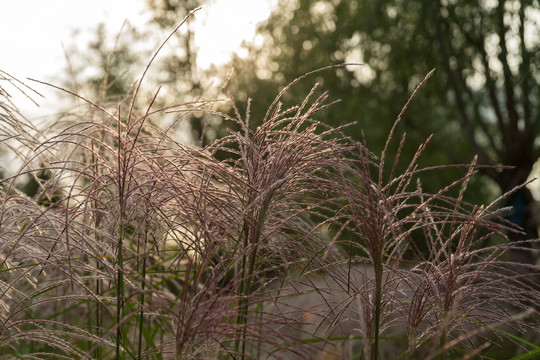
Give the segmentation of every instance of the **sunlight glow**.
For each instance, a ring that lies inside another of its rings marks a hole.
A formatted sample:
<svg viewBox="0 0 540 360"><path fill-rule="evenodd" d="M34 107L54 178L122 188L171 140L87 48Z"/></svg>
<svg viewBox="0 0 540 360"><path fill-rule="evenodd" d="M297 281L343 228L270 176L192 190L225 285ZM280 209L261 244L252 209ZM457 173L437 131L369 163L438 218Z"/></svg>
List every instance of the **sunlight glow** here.
<svg viewBox="0 0 540 360"><path fill-rule="evenodd" d="M3 35L0 62L0 69L23 81L27 78L33 78L59 85L62 74L68 66L64 48L69 48L76 40L78 48L84 50L88 42L93 39L96 26L100 23L105 23L108 31L114 34L120 30L125 19L137 27L145 26L150 16L143 0L99 0L89 1L55 0L48 1L34 0L25 1L7 1L3 3L0 13L0 31ZM192 29L195 33L195 46L198 51L197 66L202 69L207 69L214 65L218 66L227 63L236 51L242 57L248 55L240 48L243 41L252 41L255 36L257 24L266 19L277 4L277 0L208 0L196 14L193 20ZM47 98L35 100L44 105L38 109L25 99L14 99L25 115L40 114L57 111L54 99L55 90L30 83ZM79 34L75 39L74 35L76 30Z"/></svg>
<svg viewBox="0 0 540 360"><path fill-rule="evenodd" d="M246 53L242 52L241 45L243 41L250 42L255 38L257 24L267 19L271 11L277 5L277 0L214 0L207 2L200 11L195 14L195 40L198 50L197 65L201 68L206 69L213 65L222 65L228 62L235 51L239 57L246 57Z"/></svg>

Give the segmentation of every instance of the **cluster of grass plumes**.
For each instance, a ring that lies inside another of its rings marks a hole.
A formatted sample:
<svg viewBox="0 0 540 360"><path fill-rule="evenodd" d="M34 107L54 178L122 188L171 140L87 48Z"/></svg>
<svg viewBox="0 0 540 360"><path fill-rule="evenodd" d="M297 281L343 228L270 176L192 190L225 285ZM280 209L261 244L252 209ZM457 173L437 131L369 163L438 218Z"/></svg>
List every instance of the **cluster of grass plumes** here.
<svg viewBox="0 0 540 360"><path fill-rule="evenodd" d="M242 116L232 100L235 116L220 115L237 130L203 148L184 145L156 124L166 111L184 113L205 108L202 102L153 111L153 99L142 112L135 105L142 78L130 96L112 109L86 99L90 111L70 122L64 121L45 140L25 145L25 163L15 175L2 180L0 218L0 359L141 359L390 358L425 359L481 356L505 341L513 342L520 359L533 358L540 350L527 336L538 333L538 284L502 257L508 246L482 247L484 240L511 230L490 206L475 207L447 194L454 186L464 190L477 165L465 165L463 178L430 195L421 190L421 172L438 170L417 167L424 143L402 173L397 172L401 146L391 162L388 147L377 158L366 146L315 120L317 113L329 106L326 92L318 96L316 85L300 105L283 110L280 101L286 87L270 106L259 127L251 128L249 110ZM15 185L32 173L39 184L37 194L28 197ZM12 133L18 118L11 113L3 130Z"/></svg>

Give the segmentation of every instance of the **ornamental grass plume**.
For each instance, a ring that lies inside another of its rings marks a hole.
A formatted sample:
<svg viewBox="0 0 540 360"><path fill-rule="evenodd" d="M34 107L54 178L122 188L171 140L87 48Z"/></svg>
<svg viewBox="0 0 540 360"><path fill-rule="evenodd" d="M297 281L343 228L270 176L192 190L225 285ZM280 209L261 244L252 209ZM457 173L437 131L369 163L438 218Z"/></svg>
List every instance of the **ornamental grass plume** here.
<svg viewBox="0 0 540 360"><path fill-rule="evenodd" d="M239 296L239 306L236 324L240 329L235 342L235 350L243 358L252 351L246 348L248 341L248 331L253 305L265 300L267 295L263 286L273 277L286 275L294 264L316 252L322 245L318 239L320 233L312 218L321 216L320 212L329 200L317 195L323 189L329 189L336 184L331 181L333 168L342 154L350 147L340 136L340 129L332 129L313 119L313 115L330 105L324 103L328 95L324 93L309 103L316 90L316 85L301 105L285 110L281 109L280 98L288 87L281 92L271 105L260 126L255 131L250 128L249 102L244 120L233 102L236 118L226 117L241 129L207 147L207 151L213 154L219 151L226 151L232 155L224 163L231 168L225 174L229 179L220 181L229 185L228 193L232 190L236 200L227 202L230 210L234 207L235 216L240 220L235 248L241 255L235 272L241 277L236 291ZM257 295L253 300L251 295Z"/></svg>
<svg viewBox="0 0 540 360"><path fill-rule="evenodd" d="M441 358L463 351L475 354L485 347L497 347L497 341L504 337L520 346L518 335L538 334L537 310L538 285L535 280L536 274L522 271L516 264L504 260L503 255L511 249L513 245L482 246L490 236L506 237L502 230L516 231L501 223L501 219L489 207L472 208L468 216L444 222L435 221L438 210L431 207L424 207L422 217L426 226L423 230L428 248L427 255L419 256L419 261L407 274L407 287L411 289L409 304L405 307L409 342L408 357L419 356L426 359ZM456 201L456 206L467 205ZM499 222L493 222L493 218L498 218Z"/></svg>
<svg viewBox="0 0 540 360"><path fill-rule="evenodd" d="M335 167L339 185L330 187L337 192L330 196L336 210L331 222L337 228L335 240L328 247L341 246L341 250L329 256L312 256L308 262L313 266L299 278L291 280L290 287L281 291L282 296L276 303L276 310L282 317L299 321L295 333L299 342L317 344L310 357L364 358L369 359L404 357L409 359L454 358L464 353L473 356L487 352L505 337L521 346L530 343L519 337L538 333L538 285L534 280L535 273L523 274L513 263L505 262L503 257L512 245L505 244L484 247L486 241L493 238L505 239L507 231L516 231L495 211L495 202L485 207L477 207L462 200L469 181L479 166L475 164L458 166L468 170L463 177L443 187L434 194L424 193L421 184L421 174L426 171L439 171L441 167L421 169L417 163L427 144L422 144L402 174L396 173L405 139L404 135L387 176L385 166L389 144L407 103L391 131L386 145L378 160L360 143L357 150L348 152ZM456 198L449 193L454 187L459 190ZM412 98L429 77L430 73L413 94Z"/></svg>
<svg viewBox="0 0 540 360"><path fill-rule="evenodd" d="M463 195L478 164L459 165L467 174L431 195L422 189L422 173L446 167L420 168L419 160L428 143L423 144L400 172L404 135L391 162L389 149L403 112L399 116L379 157L369 151L365 141L356 141L315 118L329 106L339 106L315 85L299 105L284 109L281 103L284 92L313 73L298 78L277 95L266 114L249 114L241 115L231 95L232 116L212 110L213 101L200 101L154 110L159 88L144 108L137 100L143 80L157 52L144 70L140 80L118 105L89 100L63 89L88 105L87 113L65 116L45 135L11 112L2 112L1 137L24 163L18 172L0 181L0 359L269 359L394 358L421 359L490 356L503 339L515 342L522 355L534 340L525 337L538 332L538 282L503 259L511 244L483 246L490 238L505 239L505 231L517 231L501 218L495 203L479 208L463 201ZM200 148L181 143L157 120L172 113L184 115L197 110L221 117L231 125L229 135ZM29 175L38 183L36 193L29 195L19 190L19 182ZM250 122L253 115L262 120L256 129ZM404 110L431 73L414 92Z"/></svg>

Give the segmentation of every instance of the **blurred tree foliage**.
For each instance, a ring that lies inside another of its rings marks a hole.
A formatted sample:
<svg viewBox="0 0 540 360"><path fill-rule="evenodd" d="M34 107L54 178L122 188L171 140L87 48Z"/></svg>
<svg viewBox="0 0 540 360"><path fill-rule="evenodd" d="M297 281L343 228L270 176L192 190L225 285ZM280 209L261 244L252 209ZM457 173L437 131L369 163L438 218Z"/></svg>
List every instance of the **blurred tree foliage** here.
<svg viewBox="0 0 540 360"><path fill-rule="evenodd" d="M161 75L159 82L167 87L170 98L174 98L174 102L194 102L211 99L212 95L207 94L211 86L210 74L197 68L197 50L194 39L195 31L190 21L183 25L168 43L168 47L176 50L164 56L160 56L162 60L157 70ZM152 22L162 30L169 32L184 18L192 11L204 4L203 0L146 0L147 5L152 14ZM217 126L213 126L221 123L217 116L202 112L193 112L184 117L189 123L191 135L196 142L207 143L217 137L217 132L225 133L225 129L221 129Z"/></svg>
<svg viewBox="0 0 540 360"><path fill-rule="evenodd" d="M197 54L194 44L194 31L189 21L175 34L175 37L170 46L176 49L174 53L169 53L161 65L160 71L164 76L163 81L179 95L188 95L193 99L201 98L202 92L200 73L196 68ZM192 11L201 5L201 0L146 0L148 8L152 13L152 22L157 25L160 29L167 31L174 29L176 25Z"/></svg>
<svg viewBox="0 0 540 360"><path fill-rule="evenodd" d="M197 0L182 1L168 0L147 0L146 5L151 15L147 24L138 27L126 22L121 30L108 28L103 22L97 26L93 39L81 48L77 43L68 50L68 63L67 76L64 80L65 86L70 90L91 100L110 104L115 107L117 102L130 95L156 49L170 33L188 14L199 6L201 1ZM147 74L142 93L135 105L143 109L149 104L158 85L162 86L159 96L153 104L154 109L182 103L192 103L208 98L203 89L205 82L209 82L207 74L197 70L197 52L194 43L194 33L191 22L187 21L169 40L153 63L151 72ZM215 122L215 116L197 112L180 112L178 116L171 115L168 119L160 119L161 125L175 124L172 129L186 121L190 125L182 127L182 131L192 133L182 138L199 138L205 122ZM213 135L217 131L212 129Z"/></svg>
<svg viewBox="0 0 540 360"><path fill-rule="evenodd" d="M144 27L136 28L127 21L121 29L109 29L104 22L97 25L94 37L83 49L74 44L68 51L68 77L65 82L69 89L79 93L83 90L89 91L93 96L97 95L101 98L116 101L115 96L128 94L149 60L154 50L185 16L199 5L199 0L176 1L172 0L146 0L146 5L151 13L150 22ZM196 52L193 45L193 32L189 21L169 40L168 49L162 56L155 72L159 74L158 82L168 86L175 95L185 95L189 94L191 98L201 97L200 81L196 67ZM150 47L141 45L144 43L154 44ZM157 31L160 35L152 36Z"/></svg>
<svg viewBox="0 0 540 360"><path fill-rule="evenodd" d="M312 70L339 63L364 63L319 72L292 87L284 98L287 106L301 102L315 81L342 102L319 115L321 120L333 126L355 121L358 125L348 128L347 134L357 139L365 135L369 147L376 152L381 151L392 124L416 86L431 69L436 69L435 75L416 97L406 112L398 130L407 133L408 140L403 150L404 158L411 157L420 143L433 133L434 137L422 159L424 167L451 163L468 164L477 154L480 165L506 165L514 168L481 168L483 177L472 182L466 200L476 203L485 203L525 182L540 154L539 128L540 98L540 50L539 27L540 7L538 0L462 0L389 0L280 0L275 12L259 29L256 41L248 45L250 57L236 57L230 65L235 71L228 86L242 111L249 96L251 100L252 126L257 126L275 95L290 81ZM196 51L193 40L194 30L188 22L174 37L171 51L164 56L158 68L159 82L167 85L168 94L178 101L195 101L207 96L206 74L196 69ZM200 4L200 0L146 0L153 15L151 22L161 30L170 30L186 15ZM536 203L530 191L525 189L508 198L506 205L519 209L508 219L524 227L526 235L510 234L513 240L538 237L538 217L534 207ZM463 175L464 169L453 168L427 173L421 178L426 191L434 191ZM193 113L189 120L195 138L199 137L208 122L202 113ZM224 127L215 121L213 126L206 141L224 133ZM122 53L121 57L129 66L131 55ZM92 47L111 53L102 46ZM524 260L533 261L529 252ZM100 67L107 69L103 57ZM229 68L221 70L223 79ZM116 68L112 68L116 80Z"/></svg>
<svg viewBox="0 0 540 360"><path fill-rule="evenodd" d="M410 155L421 141L432 133L434 137L424 157L424 165L436 165L452 163L469 163L476 153L480 164L514 166L510 169L482 168L483 178L473 185L467 200L486 203L498 192L506 192L525 182L540 154L540 75L539 2L530 0L482 1L424 0L316 0L282 1L266 23L259 28L260 37L250 49L251 56L246 60L236 58L234 65L237 70L231 84L232 94L253 98L253 114L259 114L280 87L303 73L335 63L358 62L366 64L317 73L314 79L343 102L326 112L325 122L334 126L356 120L360 125L349 130L349 135L359 138L365 132L368 144L373 150L381 149L391 125L415 87L431 69L437 69L434 76L417 96L405 114L400 130L407 132L409 141L404 151ZM524 226L526 235L510 234L513 240L538 237L536 203L529 190L525 189L516 196L510 196L506 202L517 210L509 219ZM443 170L422 178L423 186L429 190L436 189L453 178L452 170ZM291 104L304 96L313 82L305 81L295 86L290 94ZM532 261L530 253L520 254L527 261ZM521 214L519 222L514 219L517 213Z"/></svg>
<svg viewBox="0 0 540 360"><path fill-rule="evenodd" d="M140 42L144 39L144 35L126 21L121 29L114 29L117 33L111 38L110 33L113 29L109 29L103 22L97 25L93 39L88 43L84 49L77 48L74 43L67 51L67 67L63 81L67 89L91 99L98 99L116 102L131 92L137 74L135 69L141 68L141 54L137 54L132 47L133 44ZM79 34L75 32L74 36L76 39Z"/></svg>

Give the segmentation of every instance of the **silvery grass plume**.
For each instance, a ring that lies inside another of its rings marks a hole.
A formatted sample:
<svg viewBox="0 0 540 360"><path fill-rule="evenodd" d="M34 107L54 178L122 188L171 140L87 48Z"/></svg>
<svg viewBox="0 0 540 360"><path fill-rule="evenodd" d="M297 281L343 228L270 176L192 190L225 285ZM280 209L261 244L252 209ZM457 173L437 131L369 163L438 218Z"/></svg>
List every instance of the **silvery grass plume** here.
<svg viewBox="0 0 540 360"><path fill-rule="evenodd" d="M245 117L241 116L233 100L236 118L226 117L237 125L238 131L233 131L230 136L211 144L207 149L210 153L225 152L231 154L223 163L230 168L221 182L234 197L235 201L228 201L228 205L239 221L237 238L234 249L239 255L238 268L234 271L240 276L236 291L239 303L236 324L239 328L233 349L242 359L261 352L260 341L279 344L279 333L273 332L278 339L272 339L262 318L262 314L256 310L258 304L268 299L266 284L286 275L301 262L318 252L323 247L320 226L312 221L323 216L320 212L326 210L325 204L329 202L322 194L336 185L331 179L334 168L342 155L350 149L349 141L341 135L340 129L332 129L313 119L313 115L330 105L325 103L328 95L324 93L312 101L317 86L315 86L300 106L282 110L280 100L287 87L282 91L271 105L260 126L254 130L250 128L249 101ZM255 325L259 330L253 332L251 324ZM294 85L301 77L288 86Z"/></svg>
<svg viewBox="0 0 540 360"><path fill-rule="evenodd" d="M443 187L435 194L424 193L420 180L424 171L437 171L440 167L421 169L417 163L427 144L422 144L402 174L396 171L405 139L403 135L388 176L385 167L388 145L407 103L388 137L387 145L376 163L363 144L335 167L339 186L333 186L336 213L330 220L338 229L335 243L350 251L348 256L313 256L309 263L315 267L280 291L281 296L272 310L285 318L299 321L298 327L288 325L281 328L295 335L298 342L318 345L309 353L311 358L405 358L453 358L459 354L479 355L501 342L503 337L519 342L514 335L538 334L538 284L534 282L534 274L524 274L502 257L510 245L506 244L484 247L485 240L495 237L505 239L505 231L516 231L499 216L494 207L496 202L485 207L476 207L461 200L469 182L479 165L474 164L461 166L467 171L464 177ZM448 194L453 187L460 189L457 198ZM342 239L345 233L350 239Z"/></svg>
<svg viewBox="0 0 540 360"><path fill-rule="evenodd" d="M478 164L462 165L467 174L430 195L424 191L420 180L424 171L439 171L439 167L424 169L417 164L428 143L421 145L403 171L399 171L405 135L392 161L388 160L390 145L403 112L399 116L379 157L371 153L363 140L358 142L316 120L317 113L334 104L315 85L300 105L284 109L281 104L283 93L310 74L298 78L278 94L256 129L250 125L249 101L243 116L231 96L234 117L213 111L211 100L154 110L159 88L145 108L136 104L137 97L156 52L139 81L121 103L111 106L70 93L87 104L88 113L61 120L45 140L24 136L24 165L15 176L2 180L0 218L0 350L0 358L130 359L281 358L325 359L334 358L444 358L481 356L492 342L496 346L505 338L521 343L523 331L538 333L537 312L538 284L503 258L508 245L482 246L485 240L515 230L495 212L495 203L479 208L461 200ZM200 110L223 117L232 126L228 136L201 148L182 144L158 120L169 112L184 115ZM32 198L17 190L15 182L28 173L38 180L38 192ZM1 130L11 134L18 124L13 117ZM460 189L457 198L449 194L453 188Z"/></svg>

